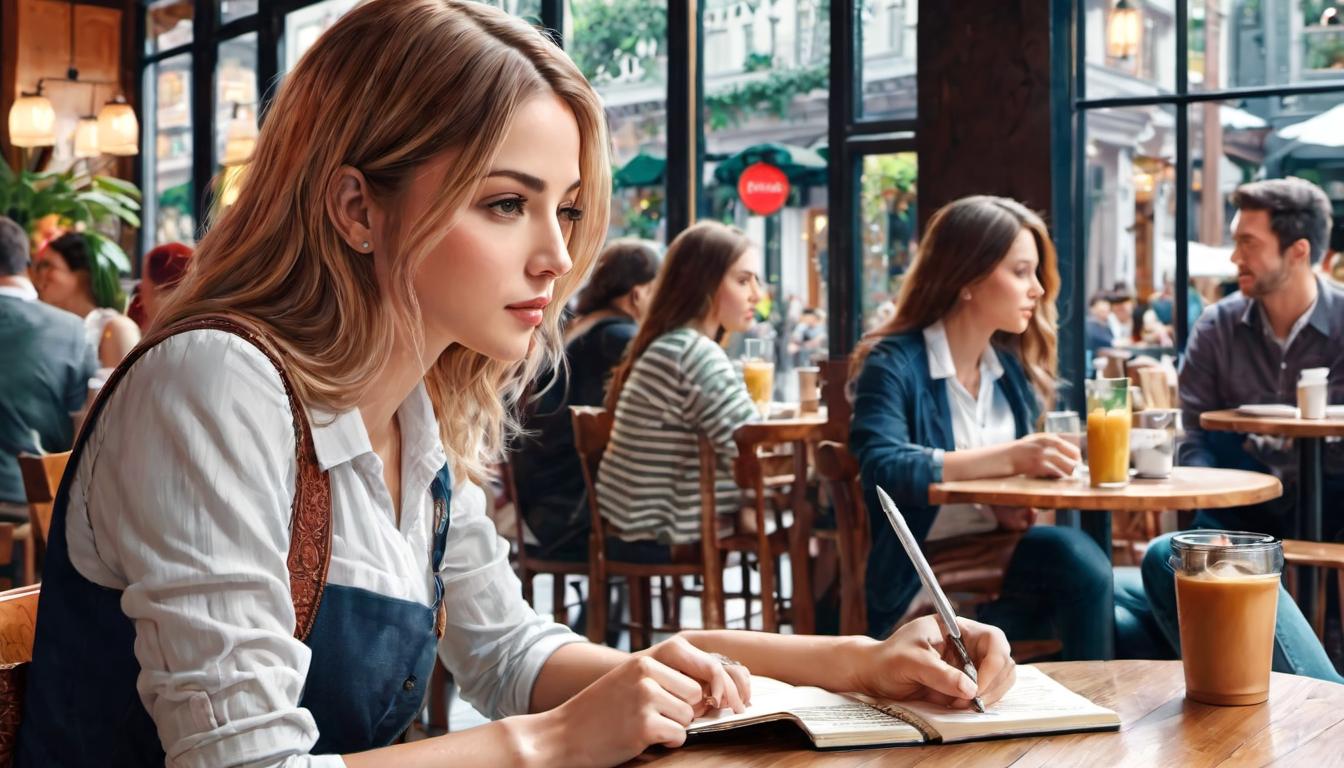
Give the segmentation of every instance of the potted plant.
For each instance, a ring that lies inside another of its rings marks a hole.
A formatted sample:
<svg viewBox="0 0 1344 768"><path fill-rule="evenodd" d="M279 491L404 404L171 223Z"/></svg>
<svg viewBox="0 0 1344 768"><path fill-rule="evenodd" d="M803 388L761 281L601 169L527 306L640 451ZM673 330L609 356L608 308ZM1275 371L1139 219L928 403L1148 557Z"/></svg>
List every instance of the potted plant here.
<svg viewBox="0 0 1344 768"><path fill-rule="evenodd" d="M95 258L95 280L116 280L119 274L130 274L130 262L125 252L111 233L122 223L134 227L140 227L139 217L141 194L134 184L114 177L75 172L75 167L65 171L36 172L24 170L16 173L6 164L0 162L0 214L7 216L29 231L35 250L63 231L80 231L88 238Z"/></svg>

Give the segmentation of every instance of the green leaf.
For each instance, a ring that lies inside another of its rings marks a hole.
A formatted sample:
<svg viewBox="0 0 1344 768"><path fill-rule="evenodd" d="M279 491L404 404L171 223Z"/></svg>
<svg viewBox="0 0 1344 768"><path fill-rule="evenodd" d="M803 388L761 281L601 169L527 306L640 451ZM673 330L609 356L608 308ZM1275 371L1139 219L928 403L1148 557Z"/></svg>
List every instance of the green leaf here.
<svg viewBox="0 0 1344 768"><path fill-rule="evenodd" d="M96 261L103 262L105 267L110 267L115 277L115 273L130 274L130 261L121 247L113 240L99 233L86 230L83 234L87 240Z"/></svg>
<svg viewBox="0 0 1344 768"><path fill-rule="evenodd" d="M106 192L121 194L138 202L142 200L142 195L140 191L133 183L119 178L99 175L93 177L92 182L93 186Z"/></svg>
<svg viewBox="0 0 1344 768"><path fill-rule="evenodd" d="M86 191L77 194L74 199L79 202L90 207L96 216L102 217L98 214L115 216L131 226L136 227L140 226L140 219L135 212L123 206L120 201L105 193L97 191Z"/></svg>

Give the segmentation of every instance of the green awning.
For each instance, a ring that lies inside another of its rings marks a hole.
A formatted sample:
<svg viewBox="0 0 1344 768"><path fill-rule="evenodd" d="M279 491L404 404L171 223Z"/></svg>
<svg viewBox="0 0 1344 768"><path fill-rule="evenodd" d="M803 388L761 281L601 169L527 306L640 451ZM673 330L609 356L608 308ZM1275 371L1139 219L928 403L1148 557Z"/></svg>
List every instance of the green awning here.
<svg viewBox="0 0 1344 768"><path fill-rule="evenodd" d="M642 152L641 151L613 174L613 186L618 189L624 188L656 186L663 184L666 166L666 159Z"/></svg>
<svg viewBox="0 0 1344 768"><path fill-rule="evenodd" d="M746 148L720 162L713 173L717 182L735 188L739 177L745 168L759 162L764 162L775 166L785 173L792 185L799 186L821 185L827 182L827 160L815 150L795 146L775 143L763 143Z"/></svg>

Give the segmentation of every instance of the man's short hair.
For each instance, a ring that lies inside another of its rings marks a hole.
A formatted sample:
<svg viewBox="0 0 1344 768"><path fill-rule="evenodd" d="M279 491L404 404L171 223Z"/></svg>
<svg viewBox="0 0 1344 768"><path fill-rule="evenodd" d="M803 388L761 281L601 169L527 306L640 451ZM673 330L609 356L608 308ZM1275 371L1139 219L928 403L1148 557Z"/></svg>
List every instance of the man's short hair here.
<svg viewBox="0 0 1344 768"><path fill-rule="evenodd" d="M1088 308L1090 309L1101 303L1110 303L1111 299L1108 292L1097 292L1091 296L1088 302Z"/></svg>
<svg viewBox="0 0 1344 768"><path fill-rule="evenodd" d="M1326 251L1332 221L1330 200L1319 187L1303 179L1291 177L1247 183L1237 188L1230 200L1240 210L1266 211L1270 218L1270 227L1276 236L1281 252L1301 238L1309 242L1309 259L1312 264L1318 263Z"/></svg>
<svg viewBox="0 0 1344 768"><path fill-rule="evenodd" d="M0 276L11 276L25 273L30 262L29 249L29 237L23 228L11 219L0 215Z"/></svg>

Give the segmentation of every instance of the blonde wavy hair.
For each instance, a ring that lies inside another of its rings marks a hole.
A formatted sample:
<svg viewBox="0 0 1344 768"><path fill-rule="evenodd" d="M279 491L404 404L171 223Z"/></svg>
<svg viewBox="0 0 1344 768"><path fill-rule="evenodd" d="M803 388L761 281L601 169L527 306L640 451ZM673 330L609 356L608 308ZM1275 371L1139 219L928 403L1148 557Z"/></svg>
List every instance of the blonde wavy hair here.
<svg viewBox="0 0 1344 768"><path fill-rule="evenodd" d="M455 477L479 483L517 426L515 405L530 379L563 358L559 320L569 297L585 279L605 235L611 183L605 116L597 95L568 57L537 29L486 4L461 0L372 0L351 10L316 42L285 80L266 115L248 176L236 202L216 220L199 245L188 272L156 322L161 327L203 315L228 314L258 327L277 346L302 401L330 411L347 410L378 380L397 338L420 348L422 321L412 284L416 270L478 190L519 107L537 95L554 94L571 108L579 129L581 186L576 204L586 215L573 226L567 245L575 267L558 280L535 340L523 361L497 361L455 344L430 365L424 380ZM362 172L376 201L390 211L388 285L379 286L372 258L351 248L329 218L325 195L343 165ZM446 151L458 152L428 213L418 221L398 221L398 197L421 165Z"/></svg>
<svg viewBox="0 0 1344 768"><path fill-rule="evenodd" d="M1017 355L1044 412L1053 404L1057 387L1057 312L1055 303L1060 287L1056 252L1045 224L1038 215L1020 203L1009 198L981 195L958 199L939 209L931 218L920 244L918 256L901 285L894 318L866 334L855 350L850 367L851 381L857 377L874 346L888 336L922 329L945 317L956 305L963 289L990 275L1006 255L1020 231L1029 231L1040 255L1036 275L1044 290L1024 334L994 333L992 343Z"/></svg>

